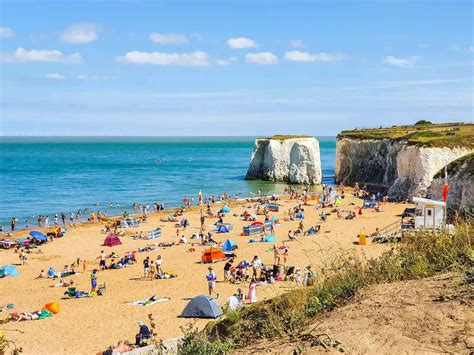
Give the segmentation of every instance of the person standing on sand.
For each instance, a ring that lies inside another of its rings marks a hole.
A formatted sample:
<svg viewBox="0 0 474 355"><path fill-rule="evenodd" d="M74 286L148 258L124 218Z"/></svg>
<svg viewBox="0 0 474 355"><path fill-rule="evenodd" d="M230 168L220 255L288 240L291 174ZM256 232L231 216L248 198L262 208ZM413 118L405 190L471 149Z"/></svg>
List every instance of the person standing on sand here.
<svg viewBox="0 0 474 355"><path fill-rule="evenodd" d="M209 266L208 268L209 272L206 276L206 280L208 281L208 286L209 296L212 296L212 293L216 294L216 298L219 298L219 293L217 293L215 289L217 278L217 277L214 271L213 270L212 266Z"/></svg>
<svg viewBox="0 0 474 355"><path fill-rule="evenodd" d="M280 254L278 249L276 245L274 243L273 247L274 261L274 265L279 265L280 263Z"/></svg>
<svg viewBox="0 0 474 355"><path fill-rule="evenodd" d="M95 260L100 259L99 265L99 269L101 270L105 270L106 268L106 259L107 257L104 251L105 250L102 250L100 256Z"/></svg>
<svg viewBox="0 0 474 355"><path fill-rule="evenodd" d="M61 213L62 224L65 226L66 224L66 217L65 213Z"/></svg>
<svg viewBox="0 0 474 355"><path fill-rule="evenodd" d="M16 217L12 217L11 222L11 230L12 232L15 231L15 227L16 225L17 219Z"/></svg>
<svg viewBox="0 0 474 355"><path fill-rule="evenodd" d="M226 263L224 267L224 279L226 282L229 278L229 272L232 266L232 264L234 261L231 257Z"/></svg>
<svg viewBox="0 0 474 355"><path fill-rule="evenodd" d="M91 292L96 292L97 284L97 275L95 274L99 271L96 269L94 269L91 274Z"/></svg>
<svg viewBox="0 0 474 355"><path fill-rule="evenodd" d="M249 285L249 289L247 297L249 303L256 303L257 301L256 285L256 281L253 277Z"/></svg>
<svg viewBox="0 0 474 355"><path fill-rule="evenodd" d="M144 272L144 277L145 279L150 278L150 261L148 255L143 262Z"/></svg>
<svg viewBox="0 0 474 355"><path fill-rule="evenodd" d="M155 261L155 264L157 273L163 274L161 273L163 273L162 266L162 259L161 255L158 255Z"/></svg>

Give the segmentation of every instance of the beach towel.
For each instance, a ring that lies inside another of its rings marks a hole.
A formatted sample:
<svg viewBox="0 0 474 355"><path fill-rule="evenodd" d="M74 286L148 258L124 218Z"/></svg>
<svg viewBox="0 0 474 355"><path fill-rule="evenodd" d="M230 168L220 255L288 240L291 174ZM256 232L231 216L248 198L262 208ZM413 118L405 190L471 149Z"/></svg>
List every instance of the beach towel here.
<svg viewBox="0 0 474 355"><path fill-rule="evenodd" d="M129 302L128 301L127 305L136 306L142 306L144 307L153 305L157 303L162 302L169 301L170 299L171 298L165 297L159 298L154 295L148 299Z"/></svg>

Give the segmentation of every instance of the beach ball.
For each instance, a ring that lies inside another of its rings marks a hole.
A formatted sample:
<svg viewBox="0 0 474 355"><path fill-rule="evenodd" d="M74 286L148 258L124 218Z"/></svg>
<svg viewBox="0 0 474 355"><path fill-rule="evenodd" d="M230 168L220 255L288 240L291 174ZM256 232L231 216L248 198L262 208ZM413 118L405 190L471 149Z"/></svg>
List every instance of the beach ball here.
<svg viewBox="0 0 474 355"><path fill-rule="evenodd" d="M46 309L52 313L53 314L57 314L59 311L60 307L58 303L54 302L55 303L49 303L44 306L44 309Z"/></svg>

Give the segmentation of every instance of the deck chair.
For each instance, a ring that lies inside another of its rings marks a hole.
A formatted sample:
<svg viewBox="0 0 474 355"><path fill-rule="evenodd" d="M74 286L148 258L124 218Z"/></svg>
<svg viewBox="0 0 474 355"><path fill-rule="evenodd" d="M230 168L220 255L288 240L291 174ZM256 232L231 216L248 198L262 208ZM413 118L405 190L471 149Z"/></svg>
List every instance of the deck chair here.
<svg viewBox="0 0 474 355"><path fill-rule="evenodd" d="M105 294L106 288L106 284L104 283L99 285L98 284L97 294L101 296Z"/></svg>

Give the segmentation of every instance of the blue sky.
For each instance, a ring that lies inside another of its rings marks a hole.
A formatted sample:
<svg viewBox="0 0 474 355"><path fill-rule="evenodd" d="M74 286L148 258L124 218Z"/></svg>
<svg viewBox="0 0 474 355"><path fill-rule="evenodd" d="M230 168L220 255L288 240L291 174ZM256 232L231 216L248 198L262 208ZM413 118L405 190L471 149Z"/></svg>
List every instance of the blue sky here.
<svg viewBox="0 0 474 355"><path fill-rule="evenodd" d="M348 128L411 123L422 118L438 122L473 121L473 6L471 1L195 1L47 1L1 0L1 62L0 135L266 135L278 133L302 133L318 135L333 135Z"/></svg>

